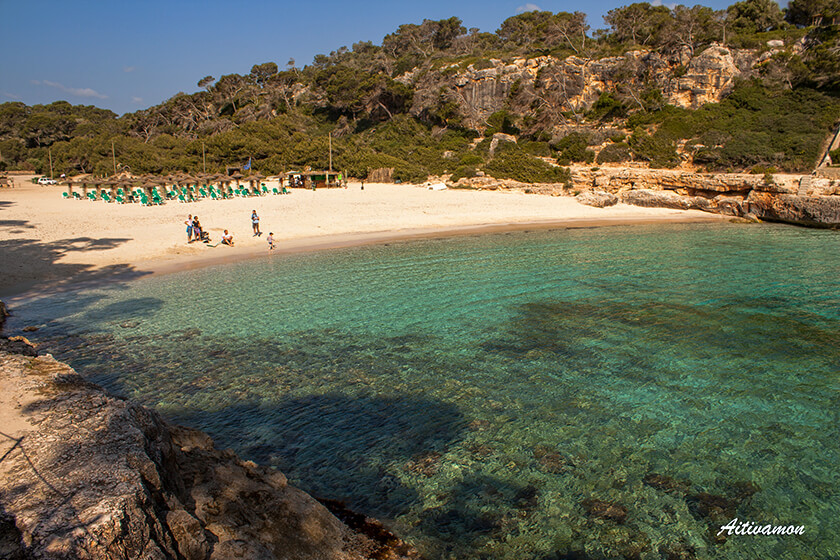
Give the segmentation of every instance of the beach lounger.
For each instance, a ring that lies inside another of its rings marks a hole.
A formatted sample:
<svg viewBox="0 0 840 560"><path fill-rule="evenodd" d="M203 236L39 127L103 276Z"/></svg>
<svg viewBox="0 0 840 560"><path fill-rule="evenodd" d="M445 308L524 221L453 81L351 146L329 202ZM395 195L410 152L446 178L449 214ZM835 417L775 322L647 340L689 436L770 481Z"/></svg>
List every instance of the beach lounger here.
<svg viewBox="0 0 840 560"><path fill-rule="evenodd" d="M70 197L70 196L67 192L63 192L62 195L64 199L69 199Z"/></svg>

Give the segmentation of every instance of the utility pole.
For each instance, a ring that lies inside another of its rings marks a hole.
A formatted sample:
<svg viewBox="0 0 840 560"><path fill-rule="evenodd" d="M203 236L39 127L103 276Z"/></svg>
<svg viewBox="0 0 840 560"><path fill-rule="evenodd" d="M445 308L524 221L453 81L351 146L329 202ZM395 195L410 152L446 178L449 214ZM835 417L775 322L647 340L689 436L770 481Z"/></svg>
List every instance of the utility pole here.
<svg viewBox="0 0 840 560"><path fill-rule="evenodd" d="M203 171L205 175L206 173L206 164L205 145L203 141L202 143L202 147L203 167Z"/></svg>
<svg viewBox="0 0 840 560"><path fill-rule="evenodd" d="M329 172L332 173L332 158L331 137L331 132L328 133L329 143Z"/></svg>
<svg viewBox="0 0 840 560"><path fill-rule="evenodd" d="M50 177L52 180L53 176L53 168L51 154L51 148L49 148L48 151L50 167Z"/></svg>
<svg viewBox="0 0 840 560"><path fill-rule="evenodd" d="M114 142L112 139L112 155L114 170L114 175L118 174L117 173L117 169L115 157L115 151Z"/></svg>

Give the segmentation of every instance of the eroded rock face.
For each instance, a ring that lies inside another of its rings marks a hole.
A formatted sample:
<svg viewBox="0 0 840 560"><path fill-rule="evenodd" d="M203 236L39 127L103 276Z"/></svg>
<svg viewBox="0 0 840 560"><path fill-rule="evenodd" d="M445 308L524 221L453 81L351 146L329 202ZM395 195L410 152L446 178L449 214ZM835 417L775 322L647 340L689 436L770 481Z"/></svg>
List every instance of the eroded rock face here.
<svg viewBox="0 0 840 560"><path fill-rule="evenodd" d="M6 557L88 559L149 559L182 558L197 560L237 558L294 559L362 559L374 553L385 559L404 557L349 529L308 494L288 485L284 474L240 459L233 452L216 450L207 434L169 424L152 411L106 394L102 389L83 380L70 367L47 356L34 357L0 352L0 378L5 392L3 404L17 414L18 428L0 449L5 458L0 464L0 552Z"/></svg>
<svg viewBox="0 0 840 560"><path fill-rule="evenodd" d="M758 53L750 50L735 50L713 45L692 57L689 52L668 56L652 51L630 51L621 56L604 58L596 60L572 56L561 60L550 56L514 59L511 63L494 58L483 62L490 67L471 65L464 69L454 65L429 72L417 68L396 79L415 88L411 112L418 116L439 103L441 88L446 92L448 100L456 103L469 126L483 129L488 116L507 107L517 95L525 95L520 101L525 108L539 97L557 104L560 111L586 111L595 103L602 92L614 91L619 85L642 89L645 82L653 82L659 87L668 103L682 107L695 108L710 102L719 102L731 89L736 78L746 76L758 61Z"/></svg>
<svg viewBox="0 0 840 560"><path fill-rule="evenodd" d="M840 226L840 196L816 196L785 194L752 191L746 201L748 205L749 212L761 219L772 221L778 221L810 226Z"/></svg>

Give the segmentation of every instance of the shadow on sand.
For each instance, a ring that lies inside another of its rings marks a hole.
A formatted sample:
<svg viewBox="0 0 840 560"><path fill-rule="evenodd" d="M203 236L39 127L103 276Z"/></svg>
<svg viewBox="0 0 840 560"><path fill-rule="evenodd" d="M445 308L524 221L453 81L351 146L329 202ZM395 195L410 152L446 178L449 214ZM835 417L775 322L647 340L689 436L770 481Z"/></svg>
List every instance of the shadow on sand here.
<svg viewBox="0 0 840 560"><path fill-rule="evenodd" d="M36 228L33 224L24 220L0 220L0 295L9 295L26 291L51 292L63 292L76 289L86 284L125 282L149 273L136 270L132 265L123 264L100 267L90 264L67 263L59 262L66 256L73 253L108 250L127 242L130 238L101 238L79 237L47 242L32 238L20 238L8 239L9 235L25 233ZM0 204L0 210L15 204L3 200Z"/></svg>

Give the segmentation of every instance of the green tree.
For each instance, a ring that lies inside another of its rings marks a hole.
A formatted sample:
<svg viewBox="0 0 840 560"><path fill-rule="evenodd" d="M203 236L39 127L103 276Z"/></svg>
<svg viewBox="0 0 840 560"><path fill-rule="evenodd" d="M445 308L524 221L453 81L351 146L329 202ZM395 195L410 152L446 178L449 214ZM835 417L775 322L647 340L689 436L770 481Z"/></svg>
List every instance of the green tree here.
<svg viewBox="0 0 840 560"><path fill-rule="evenodd" d="M827 23L835 23L840 17L840 0L791 0L788 5L785 15L786 20L794 25L803 26L817 26Z"/></svg>
<svg viewBox="0 0 840 560"><path fill-rule="evenodd" d="M620 43L627 42L640 46L655 45L660 43L662 30L670 23L671 17L670 10L664 6L653 6L645 1L610 10L604 18L605 23L611 27L610 39Z"/></svg>
<svg viewBox="0 0 840 560"><path fill-rule="evenodd" d="M754 33L768 31L778 28L784 24L784 15L775 0L742 0L731 5L726 9L728 25L734 30L742 30Z"/></svg>
<svg viewBox="0 0 840 560"><path fill-rule="evenodd" d="M276 63L272 62L266 62L266 63L255 65L253 66L249 75L250 80L261 88L265 86L269 79L278 73L278 67Z"/></svg>

